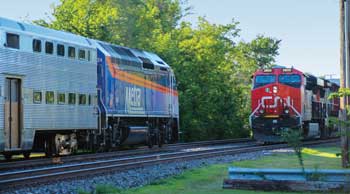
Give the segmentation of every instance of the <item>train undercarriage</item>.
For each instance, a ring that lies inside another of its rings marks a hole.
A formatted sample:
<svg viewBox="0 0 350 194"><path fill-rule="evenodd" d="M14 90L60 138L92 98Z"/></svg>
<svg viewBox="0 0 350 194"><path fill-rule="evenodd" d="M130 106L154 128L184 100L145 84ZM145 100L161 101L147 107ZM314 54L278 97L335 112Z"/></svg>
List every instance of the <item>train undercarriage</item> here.
<svg viewBox="0 0 350 194"><path fill-rule="evenodd" d="M14 154L23 154L24 158L29 158L31 152L44 152L47 157L75 154L79 150L98 152L109 151L115 148L119 148L122 146L129 146L146 145L150 148L156 145L160 147L164 144L173 143L178 141L178 124L176 118L133 118L109 117L106 121L104 128L100 129L60 130L39 130L35 131L34 141L32 150L22 150L7 152L3 152L4 157L9 160Z"/></svg>
<svg viewBox="0 0 350 194"><path fill-rule="evenodd" d="M253 122L253 129L254 139L261 142L267 143L280 142L284 142L282 135L289 130L299 130L302 138L305 139L311 139L318 138L325 139L336 135L338 129L336 125L328 124L325 119L319 119L308 121L304 121L301 126L296 119L288 118L290 119L258 119Z"/></svg>

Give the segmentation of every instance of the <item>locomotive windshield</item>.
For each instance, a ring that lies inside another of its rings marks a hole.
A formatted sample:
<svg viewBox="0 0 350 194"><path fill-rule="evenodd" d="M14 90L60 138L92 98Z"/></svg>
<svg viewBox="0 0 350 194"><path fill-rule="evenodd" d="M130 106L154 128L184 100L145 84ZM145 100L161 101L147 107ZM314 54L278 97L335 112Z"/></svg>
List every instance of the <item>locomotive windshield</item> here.
<svg viewBox="0 0 350 194"><path fill-rule="evenodd" d="M279 75L278 81L280 81L278 82L289 86L296 87L296 88L300 87L301 83L301 79L300 75L295 74L292 74L288 75Z"/></svg>
<svg viewBox="0 0 350 194"><path fill-rule="evenodd" d="M258 75L255 77L254 88L255 88L263 86L268 84L273 83L276 81L276 76L274 75Z"/></svg>

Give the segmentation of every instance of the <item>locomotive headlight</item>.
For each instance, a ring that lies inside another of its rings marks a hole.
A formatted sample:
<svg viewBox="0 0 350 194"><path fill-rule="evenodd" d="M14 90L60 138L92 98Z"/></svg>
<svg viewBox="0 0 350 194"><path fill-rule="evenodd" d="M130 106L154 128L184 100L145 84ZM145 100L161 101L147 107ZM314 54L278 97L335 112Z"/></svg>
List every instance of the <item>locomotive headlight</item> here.
<svg viewBox="0 0 350 194"><path fill-rule="evenodd" d="M273 86L273 93L277 93L278 89L277 86Z"/></svg>
<svg viewBox="0 0 350 194"><path fill-rule="evenodd" d="M264 112L264 110L262 109L259 111L262 115Z"/></svg>
<svg viewBox="0 0 350 194"><path fill-rule="evenodd" d="M285 114L288 114L289 112L288 108L287 110L286 108L284 111Z"/></svg>

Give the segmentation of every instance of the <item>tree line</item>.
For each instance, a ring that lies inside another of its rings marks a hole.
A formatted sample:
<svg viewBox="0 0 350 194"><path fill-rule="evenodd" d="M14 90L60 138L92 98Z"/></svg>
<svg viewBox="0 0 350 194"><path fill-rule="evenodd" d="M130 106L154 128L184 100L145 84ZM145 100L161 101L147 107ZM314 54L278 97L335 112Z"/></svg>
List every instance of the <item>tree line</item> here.
<svg viewBox="0 0 350 194"><path fill-rule="evenodd" d="M210 22L203 17L199 17L195 24L185 21L185 17L190 14L192 9L186 1L174 0L61 0L59 4L53 7L52 17L34 21L34 23L51 28L70 32L91 38L129 47L142 49L157 53L173 68L177 79L177 86L179 93L180 115L180 127L185 141L247 137L251 134L248 124L248 118L250 111L250 95L251 75L259 67L271 66L275 62L275 58L278 54L280 40L270 37L259 35L249 42L237 41L240 36L239 22L232 19L231 23L223 25Z"/></svg>

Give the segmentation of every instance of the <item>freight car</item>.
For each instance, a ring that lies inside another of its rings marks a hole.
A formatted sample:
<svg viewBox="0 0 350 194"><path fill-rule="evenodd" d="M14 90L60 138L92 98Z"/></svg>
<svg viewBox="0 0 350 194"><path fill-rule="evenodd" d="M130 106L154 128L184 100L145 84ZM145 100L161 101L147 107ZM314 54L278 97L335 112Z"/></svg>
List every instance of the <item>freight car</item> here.
<svg viewBox="0 0 350 194"><path fill-rule="evenodd" d="M281 134L285 131L290 129L299 130L304 138L314 138L318 137L325 138L330 136L337 128L329 124L330 116L337 117L339 109L339 98L331 99L327 97L333 92L338 91L339 87L337 84L333 83L328 80L316 77L310 74L304 73L294 68L288 68L280 66L276 66L268 69L260 69L253 74L253 84L251 92L251 105L252 111L249 119L250 125L253 130L254 139L264 142L277 142L282 141Z"/></svg>
<svg viewBox="0 0 350 194"><path fill-rule="evenodd" d="M124 47L64 32L2 18L0 18L0 108L0 152L7 158L16 153L23 153L27 158L32 150L43 150L47 155L58 154L68 154L82 148L103 150L122 145L147 144L151 147L156 144L160 146L165 143L178 141L179 121L178 96L175 77L171 67L156 54L141 50Z"/></svg>

